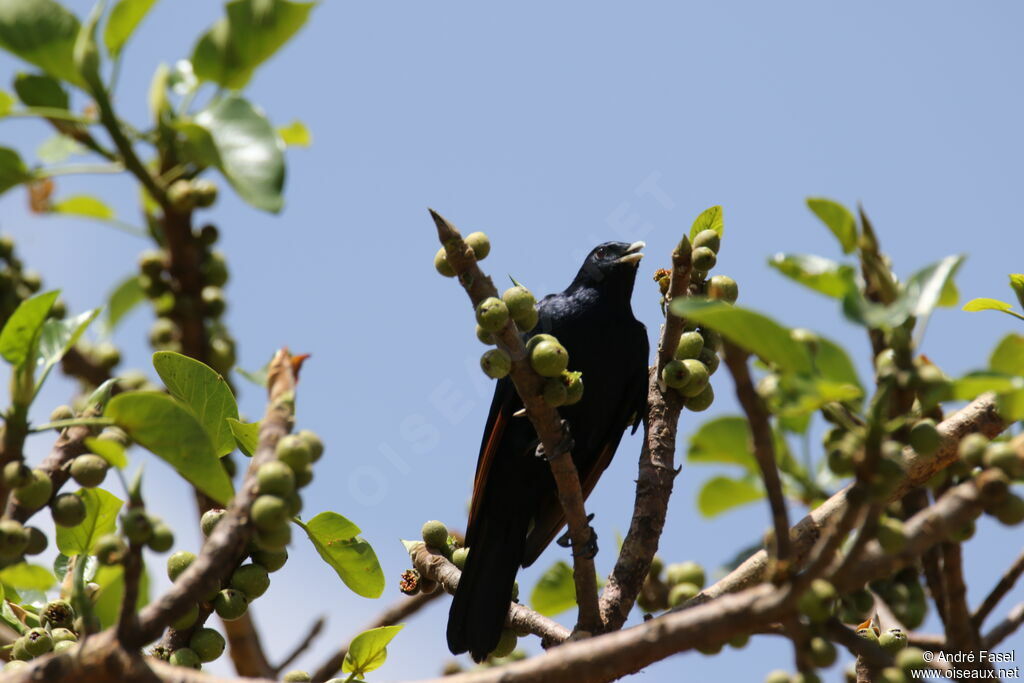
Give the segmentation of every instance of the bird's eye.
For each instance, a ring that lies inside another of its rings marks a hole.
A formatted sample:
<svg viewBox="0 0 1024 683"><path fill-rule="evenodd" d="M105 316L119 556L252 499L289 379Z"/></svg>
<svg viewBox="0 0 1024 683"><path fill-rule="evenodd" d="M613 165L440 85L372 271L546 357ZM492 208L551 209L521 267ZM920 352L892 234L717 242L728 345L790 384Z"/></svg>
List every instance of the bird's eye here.
<svg viewBox="0 0 1024 683"><path fill-rule="evenodd" d="M602 247L597 250L596 254L597 258L604 258L605 254L605 249Z"/></svg>

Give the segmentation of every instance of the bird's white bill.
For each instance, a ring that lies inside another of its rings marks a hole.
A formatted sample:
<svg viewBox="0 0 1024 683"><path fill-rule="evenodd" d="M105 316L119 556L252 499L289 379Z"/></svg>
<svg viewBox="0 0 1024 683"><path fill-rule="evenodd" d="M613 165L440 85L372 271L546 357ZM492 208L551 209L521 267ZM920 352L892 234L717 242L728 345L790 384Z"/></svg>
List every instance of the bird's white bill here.
<svg viewBox="0 0 1024 683"><path fill-rule="evenodd" d="M637 264L643 258L643 254L639 252L647 245L642 241L638 241L631 244L626 251L626 255L617 260L621 263L630 263Z"/></svg>

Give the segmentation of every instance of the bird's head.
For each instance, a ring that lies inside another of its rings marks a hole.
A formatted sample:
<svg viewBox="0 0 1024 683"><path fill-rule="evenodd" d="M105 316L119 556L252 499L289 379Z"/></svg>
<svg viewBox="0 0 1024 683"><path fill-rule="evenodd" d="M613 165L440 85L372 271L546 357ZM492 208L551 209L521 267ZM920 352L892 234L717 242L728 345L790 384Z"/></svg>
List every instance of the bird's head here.
<svg viewBox="0 0 1024 683"><path fill-rule="evenodd" d="M595 247L587 256L573 283L576 286L585 286L604 291L622 292L628 299L631 295L639 263L643 256L641 252L645 244L639 241L631 244L623 242L606 242Z"/></svg>

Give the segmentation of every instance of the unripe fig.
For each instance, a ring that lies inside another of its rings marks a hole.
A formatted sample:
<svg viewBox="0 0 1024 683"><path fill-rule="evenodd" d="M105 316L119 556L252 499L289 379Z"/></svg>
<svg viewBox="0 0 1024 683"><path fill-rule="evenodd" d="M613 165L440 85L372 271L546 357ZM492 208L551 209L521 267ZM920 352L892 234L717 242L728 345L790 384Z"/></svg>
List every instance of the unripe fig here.
<svg viewBox="0 0 1024 683"><path fill-rule="evenodd" d="M704 338L699 332L693 331L682 333L673 358L678 360L695 359L699 356L704 347Z"/></svg>
<svg viewBox="0 0 1024 683"><path fill-rule="evenodd" d="M900 668L893 666L882 668L879 674L879 683L909 683L909 680L904 672ZM854 680L856 680L856 676L854 674Z"/></svg>
<svg viewBox="0 0 1024 683"><path fill-rule="evenodd" d="M180 648L171 653L168 662L173 666L189 668L197 670L201 668L201 662L197 654L191 648Z"/></svg>
<svg viewBox="0 0 1024 683"><path fill-rule="evenodd" d="M688 378L680 393L687 397L692 397L701 393L708 385L710 374L707 366L698 360L690 359L682 361L688 371Z"/></svg>
<svg viewBox="0 0 1024 683"><path fill-rule="evenodd" d="M253 524L261 531L265 531L278 528L286 525L288 520L288 507L286 502L278 496L266 495L260 495L253 502L250 513Z"/></svg>
<svg viewBox="0 0 1024 683"><path fill-rule="evenodd" d="M705 365L708 369L709 375L713 375L717 370L720 364L720 359L717 353L710 349L703 349L698 356L697 359Z"/></svg>
<svg viewBox="0 0 1024 683"><path fill-rule="evenodd" d="M714 251L707 247L698 247L692 250L692 260L693 268L698 271L706 272L710 270L715 266L717 259Z"/></svg>
<svg viewBox="0 0 1024 683"><path fill-rule="evenodd" d="M311 457L311 462L316 462L320 460L324 452L325 448L323 441L313 430L303 429L298 432L297 436L305 441L309 449Z"/></svg>
<svg viewBox="0 0 1024 683"><path fill-rule="evenodd" d="M12 647L11 654L12 660L24 662L32 659L32 655L28 651L26 647L27 643L27 638L23 636L16 639Z"/></svg>
<svg viewBox="0 0 1024 683"><path fill-rule="evenodd" d="M228 280L229 276L226 260L222 252L214 251L209 254L200 268L201 273L205 284L217 287L223 287Z"/></svg>
<svg viewBox="0 0 1024 683"><path fill-rule="evenodd" d="M227 511L220 508L211 508L203 513L200 522L202 532L204 536L209 536L212 532L214 528Z"/></svg>
<svg viewBox="0 0 1024 683"><path fill-rule="evenodd" d="M133 507L126 510L121 516L121 520L122 532L131 543L141 545L146 543L152 535L153 531L151 521L142 508Z"/></svg>
<svg viewBox="0 0 1024 683"><path fill-rule="evenodd" d="M193 604L185 613L171 622L171 627L175 630L182 631L191 628L197 621L199 613L199 608L198 604Z"/></svg>
<svg viewBox="0 0 1024 683"><path fill-rule="evenodd" d="M984 434L978 433L972 433L964 436L961 440L958 446L958 457L967 467L972 468L981 466L986 449L989 444L989 440Z"/></svg>
<svg viewBox="0 0 1024 683"><path fill-rule="evenodd" d="M515 633L512 629L503 629L498 643L490 656L495 657L506 657L512 654L516 647L517 643L517 637Z"/></svg>
<svg viewBox="0 0 1024 683"><path fill-rule="evenodd" d="M536 300L533 294L526 288L520 285L507 289L503 294L502 299L507 307L510 317L516 321L524 317L535 313Z"/></svg>
<svg viewBox="0 0 1024 683"><path fill-rule="evenodd" d="M76 456L72 461L70 469L71 475L78 484L87 488L92 488L101 484L105 478L109 465L106 460L99 456L91 453Z"/></svg>
<svg viewBox="0 0 1024 683"><path fill-rule="evenodd" d="M259 493L287 497L295 491L295 475L291 468L285 463L278 461L271 461L260 466L256 474Z"/></svg>
<svg viewBox="0 0 1024 683"><path fill-rule="evenodd" d="M249 554L253 562L262 566L270 573L276 572L283 567L288 558L288 554L286 550L273 551L259 550L255 550Z"/></svg>
<svg viewBox="0 0 1024 683"><path fill-rule="evenodd" d="M59 526L68 527L73 527L82 523L86 515L86 508L83 500L77 495L73 493L63 493L56 496L51 503L51 514L55 524Z"/></svg>
<svg viewBox="0 0 1024 683"><path fill-rule="evenodd" d="M447 528L441 521L433 520L425 523L422 528L421 534L425 544L429 547L438 550L446 551L448 547L448 541L449 533Z"/></svg>
<svg viewBox="0 0 1024 683"><path fill-rule="evenodd" d="M941 437L938 432L935 422L928 417L919 421L911 428L909 436L909 445L918 453L922 455L930 455L937 451L941 443Z"/></svg>
<svg viewBox="0 0 1024 683"><path fill-rule="evenodd" d="M705 247L716 253L719 251L721 238L717 231L711 229L707 229L697 233L694 237L692 244L693 248Z"/></svg>
<svg viewBox="0 0 1024 683"><path fill-rule="evenodd" d="M491 332L495 332L503 328L509 319L509 311L506 305L502 300L495 297L490 297L480 302L476 308L476 320L482 329Z"/></svg>
<svg viewBox="0 0 1024 683"><path fill-rule="evenodd" d="M217 631L213 629L204 627L196 630L191 637L189 641L189 646L195 653L201 662L212 662L221 656L225 649L226 643L224 637Z"/></svg>
<svg viewBox="0 0 1024 683"><path fill-rule="evenodd" d="M708 409L712 404L715 397L712 385L709 382L700 393L695 396L687 398L684 406L691 411L696 412L701 412Z"/></svg>
<svg viewBox="0 0 1024 683"><path fill-rule="evenodd" d="M33 657L37 657L50 652L53 648L53 641L50 635L45 628L34 628L25 633L25 650Z"/></svg>
<svg viewBox="0 0 1024 683"><path fill-rule="evenodd" d="M204 224L199 231L199 239L202 244L207 247L213 246L219 240L219 231L215 225L211 224Z"/></svg>
<svg viewBox="0 0 1024 683"><path fill-rule="evenodd" d="M39 614L41 624L52 628L61 629L68 629L72 627L75 617L75 613L70 603L66 600L59 599L48 602L42 609Z"/></svg>
<svg viewBox="0 0 1024 683"><path fill-rule="evenodd" d="M878 636L878 645L891 654L895 654L900 650L907 646L907 637L900 628L892 628Z"/></svg>
<svg viewBox="0 0 1024 683"><path fill-rule="evenodd" d="M147 542L148 546L154 551L160 553L170 550L174 543L174 532L165 522L159 521L152 525L152 534Z"/></svg>
<svg viewBox="0 0 1024 683"><path fill-rule="evenodd" d="M798 610L813 622L823 622L831 615L837 593L831 583L823 579L815 579L804 593L800 597L798 601Z"/></svg>
<svg viewBox="0 0 1024 683"><path fill-rule="evenodd" d="M438 273L445 277L454 277L456 273L448 261L445 248L441 247L436 253L434 259L434 267Z"/></svg>
<svg viewBox="0 0 1024 683"><path fill-rule="evenodd" d="M494 345L496 342L492 333L485 330L478 324L475 326L476 330L476 336L480 342L486 345Z"/></svg>
<svg viewBox="0 0 1024 683"><path fill-rule="evenodd" d="M496 348L487 350L481 357L480 362L481 368L486 375L493 379L500 379L508 375L511 368L511 359L508 353L501 349Z"/></svg>
<svg viewBox="0 0 1024 683"><path fill-rule="evenodd" d="M3 470L3 481L6 486L11 489L22 487L33 481L33 470L26 465L23 461L15 460L5 464Z"/></svg>
<svg viewBox="0 0 1024 683"><path fill-rule="evenodd" d="M778 670L774 670L769 673L764 680L764 683L791 683L791 678L789 672L779 669Z"/></svg>
<svg viewBox="0 0 1024 683"><path fill-rule="evenodd" d="M882 517L879 521L876 537L883 550L888 553L898 553L905 547L907 539L904 530L903 524L900 520L889 517Z"/></svg>
<svg viewBox="0 0 1024 683"><path fill-rule="evenodd" d="M568 353L562 345L556 342L542 341L534 346L529 355L531 365L535 372L544 377L556 377L566 370L568 365Z"/></svg>
<svg viewBox="0 0 1024 683"><path fill-rule="evenodd" d="M813 671L803 671L795 673L791 679L791 683L821 683L820 677Z"/></svg>
<svg viewBox="0 0 1024 683"><path fill-rule="evenodd" d="M282 680L286 683L302 683L312 681L311 675L307 672L303 670L292 670L285 674Z"/></svg>
<svg viewBox="0 0 1024 683"><path fill-rule="evenodd" d="M519 331L524 333L529 332L535 328L539 321L539 312L535 309L531 309L531 310L519 317L513 319Z"/></svg>
<svg viewBox="0 0 1024 683"><path fill-rule="evenodd" d="M216 201L218 190L216 183L210 180L201 178L197 178L192 181L192 190L195 200L196 207L204 208L212 206Z"/></svg>
<svg viewBox="0 0 1024 683"><path fill-rule="evenodd" d="M707 292L710 299L724 301L728 303L735 303L738 298L738 285L733 278L723 275L715 275L708 281Z"/></svg>
<svg viewBox="0 0 1024 683"><path fill-rule="evenodd" d="M53 487L50 477L42 469L34 469L31 473L32 478L29 482L14 489L14 495L19 505L28 510L36 510L46 505L52 495Z"/></svg>
<svg viewBox="0 0 1024 683"><path fill-rule="evenodd" d="M291 529L289 525L282 525L275 528L263 530L258 530L254 540L257 547L262 550L277 551L281 551L287 546L291 539Z"/></svg>
<svg viewBox="0 0 1024 683"><path fill-rule="evenodd" d="M13 519L5 518L7 519L0 519L0 558L6 559L10 559L18 557L23 554L28 544L28 533L20 522Z"/></svg>
<svg viewBox="0 0 1024 683"><path fill-rule="evenodd" d="M167 570L169 579L173 582L195 561L196 557L193 553L186 551L178 551L169 556L167 563Z"/></svg>
<svg viewBox="0 0 1024 683"><path fill-rule="evenodd" d="M873 642L878 643L878 635L872 627L868 626L868 627L861 628L856 631L856 634L860 637Z"/></svg>
<svg viewBox="0 0 1024 683"><path fill-rule="evenodd" d="M837 656L837 652L835 646L829 641L819 636L811 637L809 645L809 652L811 661L816 667L827 668L831 666L835 663Z"/></svg>
<svg viewBox="0 0 1024 683"><path fill-rule="evenodd" d="M895 656L896 664L906 675L913 675L912 671L929 668L928 660L925 659L923 651L915 647L906 647L899 651Z"/></svg>
<svg viewBox="0 0 1024 683"><path fill-rule="evenodd" d="M987 468L999 468L1012 480L1024 477L1024 460L1008 442L993 442L985 449L983 457L983 465Z"/></svg>
<svg viewBox="0 0 1024 683"><path fill-rule="evenodd" d="M115 533L111 533L100 537L96 543L95 552L98 562L102 565L111 565L121 563L127 548L121 536Z"/></svg>
<svg viewBox="0 0 1024 683"><path fill-rule="evenodd" d="M155 279L160 276L165 266L164 253L157 250L146 250L140 254L138 261L140 272Z"/></svg>
<svg viewBox="0 0 1024 683"><path fill-rule="evenodd" d="M62 642L77 642L78 639L74 632L67 628L63 627L59 627L51 629L50 634L55 644Z"/></svg>
<svg viewBox="0 0 1024 683"><path fill-rule="evenodd" d="M196 198L193 190L192 181L185 179L180 179L175 181L168 187L166 192L167 198L176 211L184 213L192 210L196 205Z"/></svg>
<svg viewBox="0 0 1024 683"><path fill-rule="evenodd" d="M686 386L689 380L689 370L682 360L673 360L666 364L662 371L662 380L668 387L679 390Z"/></svg>
<svg viewBox="0 0 1024 683"><path fill-rule="evenodd" d="M712 329L702 327L699 331L704 340L704 348L707 348L717 352L721 350L723 343L720 333Z"/></svg>
<svg viewBox="0 0 1024 683"><path fill-rule="evenodd" d="M1024 521L1024 499L1010 492L1003 500L991 507L992 514L1003 524L1009 526L1014 526Z"/></svg>
<svg viewBox="0 0 1024 683"><path fill-rule="evenodd" d="M670 585L675 585L681 583L690 583L696 585L699 589L703 587L705 583L705 571L701 565L692 561L669 564L666 571L666 582Z"/></svg>
<svg viewBox="0 0 1024 683"><path fill-rule="evenodd" d="M28 534L28 543L24 551L26 555L37 555L45 551L48 545L48 540L45 534L39 529L35 527L25 527Z"/></svg>
<svg viewBox="0 0 1024 683"><path fill-rule="evenodd" d="M203 309L207 317L216 318L222 316L226 309L226 299L222 289L211 285L206 285L201 292L201 298L203 305Z"/></svg>
<svg viewBox="0 0 1024 683"><path fill-rule="evenodd" d="M528 356L538 344L545 341L551 341L549 342L559 343L556 337L552 335L543 333L538 333L527 340L525 344L525 349Z"/></svg>
<svg viewBox="0 0 1024 683"><path fill-rule="evenodd" d="M452 554L452 561L454 565L462 571L465 567L465 563L469 552L469 548L462 547L454 550Z"/></svg>
<svg viewBox="0 0 1024 683"><path fill-rule="evenodd" d="M479 231L471 233L464 238L464 242L471 248L477 261L483 260L489 255L491 247L489 239L485 233Z"/></svg>
<svg viewBox="0 0 1024 683"><path fill-rule="evenodd" d="M567 387L560 377L555 377L545 381L543 387L543 397L546 404L556 408L563 405L567 399Z"/></svg>
<svg viewBox="0 0 1024 683"><path fill-rule="evenodd" d="M668 605L672 608L678 607L695 596L700 592L700 587L693 583L684 582L673 585L669 591L668 598Z"/></svg>
<svg viewBox="0 0 1024 683"><path fill-rule="evenodd" d="M567 397L563 405L572 405L579 402L582 399L584 388L582 377L582 373L578 372L567 372L562 375L563 380L566 384Z"/></svg>
<svg viewBox="0 0 1024 683"><path fill-rule="evenodd" d="M257 564L244 564L233 572L230 579L230 587L243 592L250 601L262 596L268 588L270 583L267 569Z"/></svg>
<svg viewBox="0 0 1024 683"><path fill-rule="evenodd" d="M248 605L248 600L243 592L235 589L229 588L218 592L212 601L214 609L221 618L228 621L240 618L247 611Z"/></svg>
<svg viewBox="0 0 1024 683"><path fill-rule="evenodd" d="M74 411L69 405L60 405L51 412L49 420L53 422L72 419L74 418Z"/></svg>
<svg viewBox="0 0 1024 683"><path fill-rule="evenodd" d="M312 454L308 445L304 439L294 434L283 436L279 441L276 448L276 457L290 467L297 473L297 471L312 462Z"/></svg>

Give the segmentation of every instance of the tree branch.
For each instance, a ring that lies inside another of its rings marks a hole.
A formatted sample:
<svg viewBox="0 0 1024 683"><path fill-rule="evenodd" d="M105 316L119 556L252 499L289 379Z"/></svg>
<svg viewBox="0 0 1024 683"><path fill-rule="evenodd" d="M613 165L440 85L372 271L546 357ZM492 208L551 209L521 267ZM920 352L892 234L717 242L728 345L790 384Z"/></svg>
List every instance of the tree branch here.
<svg viewBox="0 0 1024 683"><path fill-rule="evenodd" d="M658 548L677 471L674 464L678 423L683 404L683 397L661 385L660 369L672 359L684 326L683 319L668 312L659 343L658 360L649 377L644 442L640 455L633 515L615 565L600 598L600 617L606 631L621 628L637 598ZM684 236L672 254L673 266L666 298L666 308L673 299L687 294L692 267L690 241Z"/></svg>
<svg viewBox="0 0 1024 683"><path fill-rule="evenodd" d="M1001 642L1011 635L1024 624L1024 603L1019 603L1013 608L1005 619L994 627L984 638L984 644L987 649L993 649L998 646Z"/></svg>
<svg viewBox="0 0 1024 683"><path fill-rule="evenodd" d="M276 676L300 657L305 651L311 647L313 643L323 630L326 622L325 617L321 616L314 621L306 635L302 638L296 646L280 663L273 667Z"/></svg>
<svg viewBox="0 0 1024 683"><path fill-rule="evenodd" d="M510 377L547 456L558 491L558 495L568 526L573 549L574 579L579 610L577 630L589 633L597 632L601 625L598 610L596 572L593 558L580 551L591 542L593 533L589 525L577 470L568 450L561 447L563 436L562 421L556 409L549 406L543 400L543 380L530 367L516 324L510 320L493 335L498 347L507 352L512 360ZM472 249L467 246L454 226L432 209L430 213L435 223L440 241L446 251L447 259L469 297L474 308L486 298L499 296L493 282L478 267Z"/></svg>
<svg viewBox="0 0 1024 683"><path fill-rule="evenodd" d="M1022 552L987 596L972 617L975 628L979 628L988 616L1011 589L1024 572L1024 552Z"/></svg>

